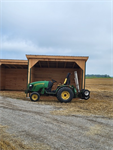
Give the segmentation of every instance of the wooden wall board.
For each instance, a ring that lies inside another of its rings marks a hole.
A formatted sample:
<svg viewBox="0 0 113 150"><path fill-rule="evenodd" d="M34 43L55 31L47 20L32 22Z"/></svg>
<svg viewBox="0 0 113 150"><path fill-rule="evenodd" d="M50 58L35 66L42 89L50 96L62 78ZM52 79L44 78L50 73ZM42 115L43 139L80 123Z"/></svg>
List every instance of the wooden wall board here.
<svg viewBox="0 0 113 150"><path fill-rule="evenodd" d="M5 88L5 74L6 76L5 72L5 69L1 64L0 67L0 90L4 90Z"/></svg>
<svg viewBox="0 0 113 150"><path fill-rule="evenodd" d="M22 91L26 89L27 85L27 69L15 69L17 68L13 69L7 68L9 69L5 69L5 72L8 72L4 75L6 75L5 78L5 90L22 90Z"/></svg>

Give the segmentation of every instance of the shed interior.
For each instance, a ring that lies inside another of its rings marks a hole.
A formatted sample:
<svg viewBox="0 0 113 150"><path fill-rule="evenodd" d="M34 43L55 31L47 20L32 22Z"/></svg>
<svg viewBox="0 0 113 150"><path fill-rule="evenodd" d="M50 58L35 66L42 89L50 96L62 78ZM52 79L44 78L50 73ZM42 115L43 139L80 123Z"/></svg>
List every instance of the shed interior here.
<svg viewBox="0 0 113 150"><path fill-rule="evenodd" d="M74 71L77 71L78 75L79 83L80 88L82 88L82 69L74 62L67 62L59 61L61 62L51 61L38 61L31 69L31 73L30 82L39 81L44 81L42 80L51 81L53 79L57 81L57 82L54 83L52 90L55 90L58 84L63 84L64 80L69 72L71 73L70 80L72 85L75 85L74 76Z"/></svg>
<svg viewBox="0 0 113 150"><path fill-rule="evenodd" d="M22 91L26 89L27 83L27 71L28 65L26 64L27 65L21 64L14 64L16 63L12 64L9 63L5 64L1 64L0 67L0 90L14 90L14 91L18 90Z"/></svg>

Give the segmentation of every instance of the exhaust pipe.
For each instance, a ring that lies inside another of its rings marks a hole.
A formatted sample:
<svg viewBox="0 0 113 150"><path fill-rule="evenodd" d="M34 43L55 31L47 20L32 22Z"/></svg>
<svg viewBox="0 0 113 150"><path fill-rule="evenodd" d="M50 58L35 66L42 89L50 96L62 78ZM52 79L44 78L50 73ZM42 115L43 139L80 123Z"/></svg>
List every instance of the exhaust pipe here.
<svg viewBox="0 0 113 150"><path fill-rule="evenodd" d="M79 93L80 91L78 78L77 71L74 71L74 74L75 78L74 78L77 90L78 90Z"/></svg>

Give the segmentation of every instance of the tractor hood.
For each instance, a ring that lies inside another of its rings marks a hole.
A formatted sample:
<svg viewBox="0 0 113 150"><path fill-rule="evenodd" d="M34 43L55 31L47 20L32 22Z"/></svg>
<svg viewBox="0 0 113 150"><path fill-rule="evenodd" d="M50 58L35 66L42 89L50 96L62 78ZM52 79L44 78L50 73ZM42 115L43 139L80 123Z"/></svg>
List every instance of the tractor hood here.
<svg viewBox="0 0 113 150"><path fill-rule="evenodd" d="M34 91L39 91L41 89L49 87L48 86L49 81L37 81L35 82L29 83L25 92L26 93Z"/></svg>
<svg viewBox="0 0 113 150"><path fill-rule="evenodd" d="M28 86L33 85L34 86L38 86L43 85L44 87L48 87L48 85L49 81L34 81L36 82L29 83Z"/></svg>
<svg viewBox="0 0 113 150"><path fill-rule="evenodd" d="M29 84L33 85L37 86L36 85L44 84L48 84L49 81L36 81L28 84L31 85Z"/></svg>

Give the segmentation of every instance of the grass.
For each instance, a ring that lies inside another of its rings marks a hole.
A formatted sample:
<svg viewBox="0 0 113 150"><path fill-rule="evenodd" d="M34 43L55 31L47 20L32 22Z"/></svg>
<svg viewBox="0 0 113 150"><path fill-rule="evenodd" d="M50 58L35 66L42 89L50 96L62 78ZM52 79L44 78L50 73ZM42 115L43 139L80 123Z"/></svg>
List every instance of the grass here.
<svg viewBox="0 0 113 150"><path fill-rule="evenodd" d="M16 137L15 139L15 135L13 135L9 134L6 130L7 130L7 127L5 126L0 125L0 150L51 150L51 148L47 145L46 145L43 143L25 143L27 144L23 143L23 142L22 140Z"/></svg>
<svg viewBox="0 0 113 150"><path fill-rule="evenodd" d="M29 148L20 141L19 139L15 140L13 137L13 135L8 134L6 131L7 127L5 126L0 125L0 150L12 150L23 149L21 150L26 149L30 150L30 148Z"/></svg>
<svg viewBox="0 0 113 150"><path fill-rule="evenodd" d="M106 117L113 117L113 102L112 100L113 96L109 97L106 100L107 95L101 92L93 92L91 93L91 97L90 99L86 101L82 100L78 100L78 99L73 101L72 103L66 104L65 104L62 106L63 110L59 110L52 112L53 114L60 115L86 115L84 116L93 115L100 115ZM104 98L102 97L105 96ZM100 98L101 96L101 100Z"/></svg>

